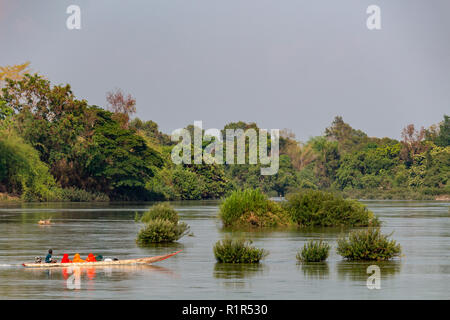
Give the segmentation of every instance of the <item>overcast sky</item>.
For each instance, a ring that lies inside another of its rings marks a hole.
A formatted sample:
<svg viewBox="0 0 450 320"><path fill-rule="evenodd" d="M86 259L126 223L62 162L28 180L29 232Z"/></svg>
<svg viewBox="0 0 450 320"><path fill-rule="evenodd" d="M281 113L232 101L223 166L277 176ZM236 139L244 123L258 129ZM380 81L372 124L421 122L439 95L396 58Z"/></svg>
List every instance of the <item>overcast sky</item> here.
<svg viewBox="0 0 450 320"><path fill-rule="evenodd" d="M230 121L255 121L262 128L291 128L302 141L322 133L336 115L342 115L345 121L373 136L399 138L402 127L410 123L426 127L442 120L444 113L450 113L450 1L446 0L371 0L308 0L127 0L57 0L0 0L0 66L31 61L32 70L43 74L55 84L70 83L77 97L87 99L89 103L104 106L106 92L118 87L136 97L139 118L155 120L165 133L202 119L205 128L221 128ZM66 9L71 3L81 6L81 30L67 30L66 25ZM381 30L369 31L366 26L366 9L371 3L381 7Z"/></svg>

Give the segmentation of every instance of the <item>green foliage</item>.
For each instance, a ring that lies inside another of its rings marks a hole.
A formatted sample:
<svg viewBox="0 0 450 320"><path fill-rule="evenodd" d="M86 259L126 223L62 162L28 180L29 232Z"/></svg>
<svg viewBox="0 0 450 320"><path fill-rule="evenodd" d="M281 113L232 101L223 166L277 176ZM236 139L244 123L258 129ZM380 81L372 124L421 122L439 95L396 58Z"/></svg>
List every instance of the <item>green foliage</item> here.
<svg viewBox="0 0 450 320"><path fill-rule="evenodd" d="M360 130L355 130L348 124L344 122L342 117L336 116L331 126L325 130L325 137L338 142L339 146L340 153L344 153L356 150L369 141L367 134L366 134Z"/></svg>
<svg viewBox="0 0 450 320"><path fill-rule="evenodd" d="M228 181L225 175L224 171L223 166L214 164L197 164L193 165L187 165L187 169L196 174L199 180L199 185L203 185L201 197L203 199L216 199L220 198L224 195L227 190L228 186Z"/></svg>
<svg viewBox="0 0 450 320"><path fill-rule="evenodd" d="M321 262L326 260L329 254L330 246L328 243L320 241L313 241L311 240L306 243L301 251L297 255L297 260L304 262Z"/></svg>
<svg viewBox="0 0 450 320"><path fill-rule="evenodd" d="M334 180L336 176L336 172L339 167L341 155L339 149L339 145L338 141L330 140L325 137L315 137L308 142L311 144L314 151L317 155L317 158L314 163L315 165L314 171L319 180L318 183L319 187L324 188L328 188L332 185Z"/></svg>
<svg viewBox="0 0 450 320"><path fill-rule="evenodd" d="M358 226L379 225L378 219L374 217L373 213L367 209L364 205L357 201L344 199L331 193L315 190L306 190L298 193L289 195L288 200L284 205L285 210L287 211L293 221L300 226L337 226L341 225L350 226Z"/></svg>
<svg viewBox="0 0 450 320"><path fill-rule="evenodd" d="M291 191L294 189L317 189L318 187L319 182L314 172L314 165L310 164L297 173L297 179L299 182L298 186L291 188L287 190L287 193L292 193Z"/></svg>
<svg viewBox="0 0 450 320"><path fill-rule="evenodd" d="M170 136L163 133L159 131L158 124L152 120L144 121L138 118L134 118L130 124L130 128L143 132L145 136L149 138L152 142L156 144L167 145L172 145L175 144L171 141Z"/></svg>
<svg viewBox="0 0 450 320"><path fill-rule="evenodd" d="M372 188L383 185L384 179L391 176L391 171L399 162L399 155L401 148L401 144L397 144L393 145L387 145L379 147L375 146L364 149L355 153L347 153L342 160L338 170L336 172L336 177L335 184L339 189L352 188L357 188L361 189L366 188ZM384 185L390 185L388 183Z"/></svg>
<svg viewBox="0 0 450 320"><path fill-rule="evenodd" d="M251 246L251 241L241 239L239 240L226 239L217 242L213 248L213 250L216 260L220 263L258 263L269 254L265 249L261 249Z"/></svg>
<svg viewBox="0 0 450 320"><path fill-rule="evenodd" d="M162 160L159 154L147 146L143 138L135 134L131 130L121 128L119 123L111 118L113 113L99 109L97 112L97 119L95 128L92 139L93 143L89 146L91 158L86 169L101 182L103 192L111 193L115 198L149 200L151 200L151 196L146 188L146 181L152 177L156 168L162 166Z"/></svg>
<svg viewBox="0 0 450 320"><path fill-rule="evenodd" d="M345 258L349 260L388 260L401 254L401 246L394 240L389 239L390 235L384 235L381 233L379 228L369 228L365 230L354 231L346 238L340 238L337 243L337 253Z"/></svg>
<svg viewBox="0 0 450 320"><path fill-rule="evenodd" d="M174 223L178 223L178 213L167 203L161 203L153 206L152 206L150 210L144 213L140 220L145 223L147 223L151 221L152 220L161 219L170 221Z"/></svg>
<svg viewBox="0 0 450 320"><path fill-rule="evenodd" d="M267 212L268 208L268 201L266 196L258 189L246 189L242 191L238 190L232 192L230 196L225 199L222 203L220 207L220 215L225 225L230 225L244 214L248 212Z"/></svg>
<svg viewBox="0 0 450 320"><path fill-rule="evenodd" d="M386 199L388 200L392 199L401 200L434 200L437 196L441 195L450 194L450 185L445 188L429 188L425 187L419 188L403 188L405 187L399 188L396 187L388 190L378 189L380 188L372 189L351 189L345 190L341 193L343 197L353 199L366 199L368 200L373 199L382 200Z"/></svg>
<svg viewBox="0 0 450 320"><path fill-rule="evenodd" d="M222 201L220 208L220 216L225 226L255 226L259 227L278 226L288 225L289 221L287 215L278 203L268 200L266 196L258 189L234 190L229 196Z"/></svg>
<svg viewBox="0 0 450 320"><path fill-rule="evenodd" d="M181 200L197 200L202 198L202 195L205 188L205 185L201 178L193 172L185 169L180 166L173 171L172 180L174 186L175 192L179 195Z"/></svg>
<svg viewBox="0 0 450 320"><path fill-rule="evenodd" d="M159 219L151 220L139 231L136 242L141 245L146 245L152 243L171 242L176 241L185 235L189 232L189 226L183 222L177 223L167 220L157 218Z"/></svg>
<svg viewBox="0 0 450 320"><path fill-rule="evenodd" d="M261 164L231 165L190 164L178 165L171 163L170 155L173 144L169 136L161 132L154 121L143 121L137 118L128 123L119 114L106 111L76 98L69 85L51 85L50 81L39 75L23 74L24 65L2 68L15 76L5 80L0 100L0 130L20 137L19 150L13 153L4 142L1 148L8 149L8 153L0 155L0 161L13 161L0 167L0 191L13 193L27 200L93 201L118 200L170 200L217 199L237 189L260 189L265 195L283 196L296 190L307 189L334 190L363 197L374 196L397 198L432 198L432 194L448 194L450 170L450 118L446 115L441 123L426 130L415 130L414 125L409 125L403 130L401 142L387 138L370 138L363 131L354 129L337 116L322 136L314 137L304 145L288 132L280 138L280 165L277 175L261 176ZM225 216L224 224L234 223L264 226L289 223L286 213L276 204L268 201L264 208L235 213L236 219L228 212ZM222 133L227 129L258 129L256 123L239 122L226 124ZM25 144L37 151L38 159L31 155L27 161L23 155L32 152ZM245 139L246 160L249 154L249 142ZM205 140L197 151L203 151L209 143ZM192 133L195 128L191 125L186 128ZM340 205L332 204L332 210ZM272 144L269 137L268 148Z"/></svg>
<svg viewBox="0 0 450 320"><path fill-rule="evenodd" d="M6 189L7 192L14 194L21 194L23 199L30 201L50 201L56 199L58 189L54 180L50 173L46 164L40 161L37 151L28 144L13 131L10 132L0 131L0 188Z"/></svg>
<svg viewBox="0 0 450 320"><path fill-rule="evenodd" d="M0 99L0 121L4 120L10 117L14 114L14 110L6 104L6 102Z"/></svg>
<svg viewBox="0 0 450 320"><path fill-rule="evenodd" d="M100 192L89 192L85 190L71 187L69 188L65 188L60 190L58 194L59 194L59 201L80 202L107 202L111 199L105 194Z"/></svg>
<svg viewBox="0 0 450 320"><path fill-rule="evenodd" d="M409 173L408 185L411 187L422 187L445 188L450 180L450 146L442 147L434 146L434 147L421 154L415 156L413 165L411 167Z"/></svg>
<svg viewBox="0 0 450 320"><path fill-rule="evenodd" d="M156 173L155 177L147 183L146 189L155 195L156 198L163 200L189 200L214 199L222 197L229 188L229 184L222 167L218 165L201 164L199 165L178 165L171 167L166 167Z"/></svg>
<svg viewBox="0 0 450 320"><path fill-rule="evenodd" d="M259 189L266 193L273 192L276 196L280 195L284 196L288 191L289 189L297 187L300 183L295 170L292 166L291 159L286 155L280 155L279 162L279 171L274 175L261 176L261 164L251 165L247 164L239 165L230 165L226 166L225 172L234 186L239 189L245 189L249 188L254 189Z"/></svg>
<svg viewBox="0 0 450 320"><path fill-rule="evenodd" d="M155 200L176 200L180 199L179 194L176 193L174 186L172 183L172 174L173 172L171 168L166 167L156 171L154 177L146 182L146 186L145 186L149 193L152 194Z"/></svg>
<svg viewBox="0 0 450 320"><path fill-rule="evenodd" d="M162 166L162 159L158 153L147 145L146 141L132 129L126 129L112 113L96 107L89 107L86 101L76 99L69 86L52 86L49 81L38 75L25 75L23 79L15 81L7 80L7 84L3 91L3 98L7 107L15 111L13 124L22 138L39 152L40 159L48 165L57 182L64 188L72 188L95 192L102 192L115 199L131 199L151 200L152 196L145 187L147 183L153 176L156 169Z"/></svg>
<svg viewBox="0 0 450 320"><path fill-rule="evenodd" d="M444 119L442 123L440 125L439 135L437 137L435 141L436 145L440 146L441 147L446 147L450 146L450 118L448 115L444 115Z"/></svg>
<svg viewBox="0 0 450 320"><path fill-rule="evenodd" d="M179 219L178 214L168 203L156 204L139 219L136 213L135 220L140 220L146 224L140 231L136 240L138 244L143 245L152 243L169 242L176 241L185 235L189 233L190 228L185 222L178 222Z"/></svg>
<svg viewBox="0 0 450 320"><path fill-rule="evenodd" d="M71 147L75 144L79 135L83 132L84 127L83 123L86 119L87 102L75 99L73 94L69 85L51 87L50 82L39 75L32 75L26 74L23 79L15 81L11 80L7 80L7 84L3 91L3 98L6 102L8 107L13 109L16 113L15 118L15 125L18 132L25 140L38 150L42 161L49 164L52 169L57 162L69 156Z"/></svg>

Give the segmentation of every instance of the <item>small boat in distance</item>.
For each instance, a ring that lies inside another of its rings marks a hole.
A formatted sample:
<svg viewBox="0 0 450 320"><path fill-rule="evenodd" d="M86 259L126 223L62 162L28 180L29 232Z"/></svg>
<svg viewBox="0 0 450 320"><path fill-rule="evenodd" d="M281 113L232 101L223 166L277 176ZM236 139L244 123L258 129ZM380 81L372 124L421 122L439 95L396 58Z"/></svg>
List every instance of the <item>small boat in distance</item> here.
<svg viewBox="0 0 450 320"><path fill-rule="evenodd" d="M169 258L177 254L183 250L179 250L179 251L164 255L149 257L133 259L119 260L106 261L92 262L66 263L23 263L22 266L29 268L44 268L67 267L72 267L77 266L84 267L103 266L122 265L145 264L150 264L164 260Z"/></svg>

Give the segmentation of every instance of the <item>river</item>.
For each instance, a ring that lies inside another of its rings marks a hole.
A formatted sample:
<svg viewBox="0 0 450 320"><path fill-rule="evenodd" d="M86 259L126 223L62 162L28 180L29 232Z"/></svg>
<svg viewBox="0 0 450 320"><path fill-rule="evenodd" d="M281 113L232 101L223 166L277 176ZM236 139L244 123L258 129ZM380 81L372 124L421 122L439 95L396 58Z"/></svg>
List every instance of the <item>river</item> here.
<svg viewBox="0 0 450 320"><path fill-rule="evenodd" d="M336 252L336 238L350 230L338 228L319 228L306 230L243 232L224 230L218 216L218 201L186 201L172 203L180 215L180 220L190 225L193 235L182 238L179 242L142 248L136 245L135 237L142 224L134 222L135 213L147 210L153 203L48 203L0 205L0 299L450 299L450 215L448 202L428 201L364 201L367 205L383 222L382 231L389 234L402 245L403 253L401 258L385 263L346 262ZM150 266L97 267L74 270L58 268L47 270L32 270L20 266L24 262L32 262L35 256L45 256L47 248L53 248L54 256L60 259L63 253L73 254L77 252L84 258L89 252L122 259L159 255L183 249L178 255ZM227 236L251 238L255 246L267 249L271 254L259 265L222 265L215 262L212 248L215 242ZM308 239L324 239L333 246L326 263L298 265L295 255ZM367 266L377 264L381 272L380 289L368 289L367 284ZM39 226L37 221L51 217L52 226Z"/></svg>

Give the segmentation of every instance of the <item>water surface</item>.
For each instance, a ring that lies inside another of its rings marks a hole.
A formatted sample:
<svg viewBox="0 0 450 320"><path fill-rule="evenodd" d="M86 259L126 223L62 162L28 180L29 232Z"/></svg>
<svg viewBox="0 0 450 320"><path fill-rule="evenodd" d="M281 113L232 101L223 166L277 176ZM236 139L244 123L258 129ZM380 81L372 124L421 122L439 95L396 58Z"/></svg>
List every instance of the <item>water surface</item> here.
<svg viewBox="0 0 450 320"><path fill-rule="evenodd" d="M377 263L381 270L381 289L368 290L366 268L373 263L347 262L335 253L336 239L350 229L324 228L304 230L249 232L235 232L224 230L218 217L218 201L187 201L172 203L180 215L180 219L190 225L193 235L182 238L178 243L159 245L143 248L136 245L135 236L142 225L134 222L135 213L147 210L152 203L70 204L21 204L0 206L0 299L448 299L450 295L450 220L449 202L387 201L369 201L365 202L383 222L382 231L389 234L402 245L404 256L391 262ZM78 251L84 258L89 252L122 259L159 255L182 249L179 255L150 266L97 267L74 270L58 268L50 270L33 270L22 268L21 263L33 260L35 256L45 256L47 248L53 248L55 257L60 258L64 252L72 255ZM225 265L216 263L212 251L214 243L228 235L251 238L255 246L270 250L270 255L259 265ZM326 263L298 265L295 258L297 252L308 239L322 239L330 242L332 250ZM50 226L40 226L36 223L43 218L50 218L54 224ZM79 275L80 283L73 282L75 271Z"/></svg>

